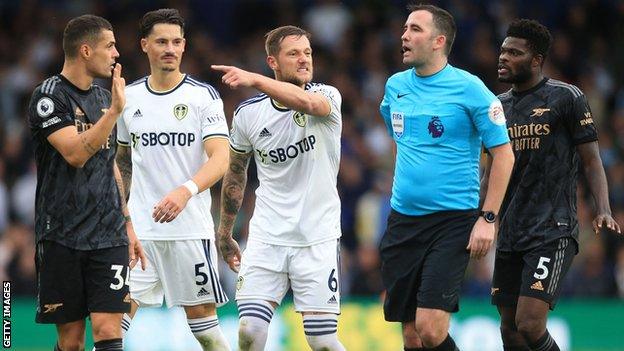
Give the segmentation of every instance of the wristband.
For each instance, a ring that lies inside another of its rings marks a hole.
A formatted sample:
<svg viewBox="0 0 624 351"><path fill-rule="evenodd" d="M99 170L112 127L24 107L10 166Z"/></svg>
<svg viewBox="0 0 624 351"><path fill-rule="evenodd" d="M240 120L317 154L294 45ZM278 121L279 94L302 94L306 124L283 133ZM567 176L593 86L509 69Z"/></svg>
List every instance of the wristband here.
<svg viewBox="0 0 624 351"><path fill-rule="evenodd" d="M189 180L182 185L187 188L191 194L193 196L199 193L199 189L196 183L192 180Z"/></svg>

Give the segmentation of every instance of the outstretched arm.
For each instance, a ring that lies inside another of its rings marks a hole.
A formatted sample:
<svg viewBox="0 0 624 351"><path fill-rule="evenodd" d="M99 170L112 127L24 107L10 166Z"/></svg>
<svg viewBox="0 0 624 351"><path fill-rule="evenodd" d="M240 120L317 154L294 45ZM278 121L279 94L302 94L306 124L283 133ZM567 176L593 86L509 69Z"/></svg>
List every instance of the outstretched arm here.
<svg viewBox="0 0 624 351"><path fill-rule="evenodd" d="M605 223L607 228L618 233L621 233L620 225L613 219L609 203L607 179L604 171L599 153L598 141L579 144L577 150L580 156L584 172L588 181L589 185L596 207L596 216L592 222L594 231L597 235Z"/></svg>
<svg viewBox="0 0 624 351"><path fill-rule="evenodd" d="M288 82L279 81L260 74L249 72L233 66L216 65L212 65L211 68L224 73L222 78L222 82L231 88L236 89L240 87L252 87L265 93L290 109L319 117L327 117L331 112L331 106L328 98L321 94L307 91L296 85Z"/></svg>
<svg viewBox="0 0 624 351"><path fill-rule="evenodd" d="M230 150L230 160L229 167L224 176L222 186L220 220L217 235L218 246L224 259L232 270L238 272L238 267L240 263L240 249L236 241L232 238L235 221L243 201L247 178L247 170L252 153L240 153Z"/></svg>

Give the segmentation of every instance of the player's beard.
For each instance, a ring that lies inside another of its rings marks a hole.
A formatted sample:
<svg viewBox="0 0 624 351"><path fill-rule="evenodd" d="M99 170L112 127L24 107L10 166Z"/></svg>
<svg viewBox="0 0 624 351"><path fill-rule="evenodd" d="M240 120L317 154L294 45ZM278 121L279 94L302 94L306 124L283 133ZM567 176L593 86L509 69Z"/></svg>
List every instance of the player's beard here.
<svg viewBox="0 0 624 351"><path fill-rule="evenodd" d="M301 87L310 82L312 78L312 70L310 67L310 78L308 79L301 78L299 77L295 74L283 74L283 72L280 80L281 80Z"/></svg>
<svg viewBox="0 0 624 351"><path fill-rule="evenodd" d="M521 84L526 82L530 80L532 76L530 61L523 64L518 65L514 73L510 71L509 76L505 78L498 77L499 82L515 84Z"/></svg>

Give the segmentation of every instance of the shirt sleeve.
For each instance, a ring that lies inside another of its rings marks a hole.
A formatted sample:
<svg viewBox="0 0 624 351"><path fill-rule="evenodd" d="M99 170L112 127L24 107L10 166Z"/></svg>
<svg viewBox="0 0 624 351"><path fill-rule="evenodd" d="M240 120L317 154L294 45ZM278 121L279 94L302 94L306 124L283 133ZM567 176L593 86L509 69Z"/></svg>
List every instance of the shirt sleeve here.
<svg viewBox="0 0 624 351"><path fill-rule="evenodd" d="M38 87L32 97L29 106L29 123L32 129L40 131L45 139L51 134L58 130L67 126L74 125L74 119L67 105L63 99L55 94L42 93Z"/></svg>
<svg viewBox="0 0 624 351"><path fill-rule="evenodd" d="M340 93L335 87L323 84L319 84L318 86L313 86L310 92L318 93L326 97L329 101L331 110L328 118L332 121L337 123L341 123L341 108L342 98Z"/></svg>
<svg viewBox="0 0 624 351"><path fill-rule="evenodd" d="M230 132L230 147L234 152L245 154L253 151L252 145L245 131L243 124L243 112L239 109L238 113L233 116L232 122L232 126Z"/></svg>
<svg viewBox="0 0 624 351"><path fill-rule="evenodd" d="M202 109L200 113L202 134L202 140L210 139L215 137L228 138L228 128L225 116L223 102L220 98L218 99L210 100Z"/></svg>
<svg viewBox="0 0 624 351"><path fill-rule="evenodd" d="M577 94L571 94L571 102L565 104L564 108L565 112L563 116L563 122L570 134L574 144L577 145L598 140L597 131L594 123L592 114L588 103L586 97L578 88L574 87Z"/></svg>
<svg viewBox="0 0 624 351"><path fill-rule="evenodd" d="M501 102L480 80L469 82L464 93L466 93L465 100L472 120L486 148L492 148L509 142L508 132L506 126L506 120Z"/></svg>
<svg viewBox="0 0 624 351"><path fill-rule="evenodd" d="M388 92L388 85L386 84L384 95L380 104L380 113L384 121L388 133L392 138L393 134L391 122L390 115L390 102Z"/></svg>
<svg viewBox="0 0 624 351"><path fill-rule="evenodd" d="M117 142L119 145L128 146L130 145L130 137L127 125L126 124L126 119L125 117L126 113L129 113L129 108L126 106L123 111L121 116L118 120L116 124L117 134Z"/></svg>

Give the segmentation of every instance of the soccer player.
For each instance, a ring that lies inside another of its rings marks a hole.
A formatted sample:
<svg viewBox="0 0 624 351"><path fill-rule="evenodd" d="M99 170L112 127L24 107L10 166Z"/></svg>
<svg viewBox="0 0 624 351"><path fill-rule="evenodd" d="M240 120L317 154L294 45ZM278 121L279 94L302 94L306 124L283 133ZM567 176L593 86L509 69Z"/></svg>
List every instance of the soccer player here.
<svg viewBox="0 0 624 351"><path fill-rule="evenodd" d="M113 129L125 103L124 90L125 82L121 75L121 65L115 63L118 55L112 26L105 18L84 14L69 21L63 33L64 64L61 73L48 78L35 88L28 109L28 117L33 140L37 170L36 211L35 217L37 282L38 294L36 322L56 324L58 340L55 350L84 350L85 317L90 316L96 350L122 350L121 314L130 310L130 303L127 282L129 258L132 267L139 258L144 268L146 262L131 223L124 218L127 213L119 171L115 165L116 135ZM94 78L112 77L112 93L94 84Z"/></svg>
<svg viewBox="0 0 624 351"><path fill-rule="evenodd" d="M211 66L224 74L221 80L231 88L254 87L263 93L241 103L235 111L232 124L230 147L230 166L224 177L221 199L221 215L218 233L219 247L224 259L234 271L240 270L237 285L236 299L239 307L239 346L241 350L264 350L269 325L275 309L281 302L289 287L293 290L295 310L303 315L303 323L306 339L312 350L345 350L337 337L337 316L340 312L339 268L340 202L336 188L340 157L341 117L341 95L333 86L311 82L314 74L309 32L293 26L282 26L267 33L265 45L268 66L274 71L275 79L229 66ZM257 166L259 184L245 252L241 263L238 244L232 237L233 224L242 202L247 178L247 167L253 154Z"/></svg>
<svg viewBox="0 0 624 351"><path fill-rule="evenodd" d="M213 221L210 210L211 204L210 187L222 178L229 161L228 131L221 98L214 88L180 72L181 60L185 49L184 20L176 9L160 9L145 13L140 23L141 47L146 54L150 65L150 75L130 84L126 89L127 103L118 125L120 147L117 158L126 185L130 190L129 209L138 237L142 240L150 265L146 271L132 270L130 281L132 312L124 316L123 329L127 331L138 306L161 306L164 298L168 307L183 305L191 331L204 350L230 350L219 325L215 307L228 301L219 281Z"/></svg>
<svg viewBox="0 0 624 351"><path fill-rule="evenodd" d="M403 64L411 67L388 78L380 110L389 132L396 144L396 164L388 225L380 244L383 279L387 292L384 308L385 319L402 323L405 350L456 350L456 345L448 333L450 313L458 311L460 286L470 257L481 258L487 253L494 239L497 214L505 192L513 164L513 157L505 127L505 119L500 102L476 76L449 65L448 60L456 30L454 19L447 11L431 5L410 5L402 37ZM479 213L479 161L482 142L493 156L492 175L482 209Z"/></svg>
<svg viewBox="0 0 624 351"><path fill-rule="evenodd" d="M491 302L497 306L501 319L501 333L505 350L530 350L551 351L560 349L546 330L547 312L554 307L560 291L561 283L578 251L578 225L576 209L576 196L578 169L580 164L587 178L596 206L597 214L593 221L593 228L596 233L604 226L619 233L621 229L611 216L606 178L600 157L596 130L586 98L579 88L544 76L541 71L552 40L549 30L536 21L523 19L511 22L499 54L498 81L512 83L512 89L499 96L508 117L507 127L516 161L508 191L501 208L500 229L496 255Z"/></svg>

